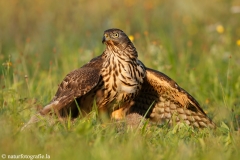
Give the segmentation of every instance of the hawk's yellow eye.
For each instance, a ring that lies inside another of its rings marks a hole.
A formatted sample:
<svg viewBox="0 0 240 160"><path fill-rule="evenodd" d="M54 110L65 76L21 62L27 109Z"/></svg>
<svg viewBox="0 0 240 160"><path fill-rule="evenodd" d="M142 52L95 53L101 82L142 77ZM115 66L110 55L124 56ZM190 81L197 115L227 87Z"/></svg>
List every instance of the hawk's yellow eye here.
<svg viewBox="0 0 240 160"><path fill-rule="evenodd" d="M117 33L113 33L113 37L115 37L115 38L119 36L119 34Z"/></svg>

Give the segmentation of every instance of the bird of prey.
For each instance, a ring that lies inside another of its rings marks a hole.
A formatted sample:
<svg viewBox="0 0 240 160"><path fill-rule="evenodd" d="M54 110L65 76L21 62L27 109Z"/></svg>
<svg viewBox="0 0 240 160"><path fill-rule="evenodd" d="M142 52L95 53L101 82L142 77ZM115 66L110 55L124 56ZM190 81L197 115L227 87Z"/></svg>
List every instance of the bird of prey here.
<svg viewBox="0 0 240 160"><path fill-rule="evenodd" d="M194 127L201 128L207 127L214 128L215 125L202 109L199 104L192 96L166 75L158 71L145 67L143 63L138 59L138 52L129 38L121 29L109 29L104 32L102 41L106 46L105 51L100 55L78 69L71 72L65 77L59 86L57 91L52 101L41 110L38 114L43 116L54 112L61 117L65 117L69 115L73 118L77 117L80 113L86 116L92 109L93 103L95 102L100 113L106 113L114 119L122 119L126 116L136 114L143 116L156 123L168 122L170 124L181 122L183 122ZM29 123L35 121L33 117Z"/></svg>

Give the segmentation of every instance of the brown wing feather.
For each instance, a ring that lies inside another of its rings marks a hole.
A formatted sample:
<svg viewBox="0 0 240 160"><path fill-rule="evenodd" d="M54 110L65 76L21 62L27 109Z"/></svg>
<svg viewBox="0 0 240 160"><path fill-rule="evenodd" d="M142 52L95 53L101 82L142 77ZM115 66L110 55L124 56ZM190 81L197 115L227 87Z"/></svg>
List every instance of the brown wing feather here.
<svg viewBox="0 0 240 160"><path fill-rule="evenodd" d="M61 103L65 104L65 105L71 101L75 98L85 95L87 93L94 87L98 84L99 78L99 69L87 67L84 67L77 70L75 70L68 74L61 83L52 101L56 101L57 100ZM68 97L66 98L63 97Z"/></svg>
<svg viewBox="0 0 240 160"><path fill-rule="evenodd" d="M208 126L214 128L215 124L208 118L206 114L202 109L197 101L188 93L183 89L179 87L177 83L164 74L160 72L147 68L146 71L146 77L140 93L134 100L133 106L130 109L129 113L137 113L143 115L147 112L150 106L151 108L146 117L155 122L159 123L163 122L167 120L170 124L174 121L178 122L182 121L188 124L192 125L196 127L206 127Z"/></svg>
<svg viewBox="0 0 240 160"><path fill-rule="evenodd" d="M102 66L102 62L103 62L102 56L100 56L93 59L88 63L80 68L69 73L63 80L59 86L59 87L54 97L50 103L50 104L47 105L39 112L44 115L48 113L53 108L58 111L62 109L72 102L77 98L83 96L93 89L93 88L97 86L101 77L100 75L100 71Z"/></svg>

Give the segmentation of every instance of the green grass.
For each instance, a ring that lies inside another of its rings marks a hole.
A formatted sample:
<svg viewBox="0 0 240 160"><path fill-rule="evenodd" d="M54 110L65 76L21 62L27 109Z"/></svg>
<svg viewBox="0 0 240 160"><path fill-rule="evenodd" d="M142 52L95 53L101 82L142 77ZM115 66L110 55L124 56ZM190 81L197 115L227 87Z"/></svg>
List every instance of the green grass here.
<svg viewBox="0 0 240 160"><path fill-rule="evenodd" d="M240 37L240 13L231 11L232 6L240 6L239 1L217 0L209 1L205 0L197 2L189 0L179 1L175 0L165 1L109 1L101 2L95 1L60 1L0 0L0 7L0 108L0 154L13 155L23 154L28 155L48 154L53 159L204 159L239 159L240 138L240 73L240 45L236 45ZM147 66L165 73L196 98L208 114L219 127L215 130L194 130L190 127L186 126L168 128L164 126L141 127L137 129L132 129L113 123L102 124L98 120L94 111L87 117L70 122L55 122L53 126L44 121L20 133L21 128L36 111L38 107L42 107L49 102L57 90L57 86L68 72L80 67L94 57L102 53L105 46L101 44L103 31L113 27L119 28L134 37L134 43L139 53L139 58Z"/></svg>

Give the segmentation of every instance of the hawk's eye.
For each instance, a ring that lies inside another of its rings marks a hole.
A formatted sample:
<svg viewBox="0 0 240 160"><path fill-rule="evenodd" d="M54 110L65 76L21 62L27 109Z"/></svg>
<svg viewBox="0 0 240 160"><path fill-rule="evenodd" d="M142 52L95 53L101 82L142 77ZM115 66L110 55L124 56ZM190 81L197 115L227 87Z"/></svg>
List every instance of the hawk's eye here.
<svg viewBox="0 0 240 160"><path fill-rule="evenodd" d="M113 33L113 37L115 38L119 37L119 34L117 33Z"/></svg>

